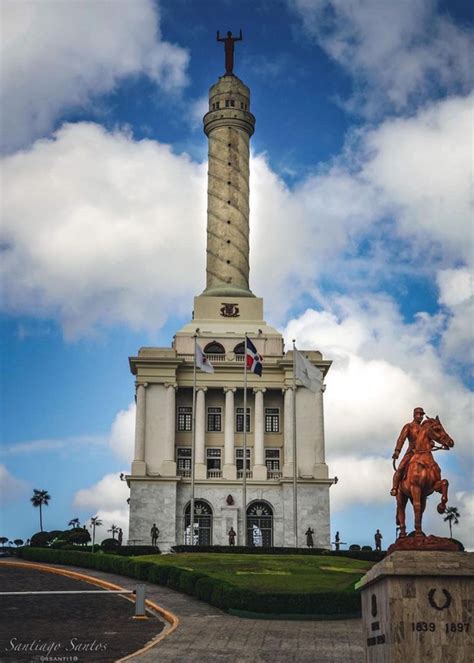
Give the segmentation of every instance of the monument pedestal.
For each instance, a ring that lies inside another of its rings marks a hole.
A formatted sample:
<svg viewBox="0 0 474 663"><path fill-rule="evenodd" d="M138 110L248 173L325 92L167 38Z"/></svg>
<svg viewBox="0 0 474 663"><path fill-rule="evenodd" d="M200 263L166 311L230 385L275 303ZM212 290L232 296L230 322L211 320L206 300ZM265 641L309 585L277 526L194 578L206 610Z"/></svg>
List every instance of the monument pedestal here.
<svg viewBox="0 0 474 663"><path fill-rule="evenodd" d="M474 659L474 637L472 620L474 608L474 553L461 552L399 551L393 553L377 564L357 583L356 587L362 590L362 614L367 663L400 663L412 661L422 663L464 663Z"/></svg>

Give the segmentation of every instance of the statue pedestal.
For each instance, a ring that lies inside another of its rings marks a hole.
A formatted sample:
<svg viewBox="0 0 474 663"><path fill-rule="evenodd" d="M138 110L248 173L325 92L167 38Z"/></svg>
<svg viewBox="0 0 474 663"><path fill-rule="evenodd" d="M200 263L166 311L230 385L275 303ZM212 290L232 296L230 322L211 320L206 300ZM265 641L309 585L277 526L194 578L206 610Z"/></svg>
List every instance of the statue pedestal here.
<svg viewBox="0 0 474 663"><path fill-rule="evenodd" d="M361 590L364 643L367 663L399 663L405 661L437 663L463 663L473 659L474 637L472 620L474 608L473 592L474 582L474 553L460 552L406 551L396 551L374 566L355 586Z"/></svg>

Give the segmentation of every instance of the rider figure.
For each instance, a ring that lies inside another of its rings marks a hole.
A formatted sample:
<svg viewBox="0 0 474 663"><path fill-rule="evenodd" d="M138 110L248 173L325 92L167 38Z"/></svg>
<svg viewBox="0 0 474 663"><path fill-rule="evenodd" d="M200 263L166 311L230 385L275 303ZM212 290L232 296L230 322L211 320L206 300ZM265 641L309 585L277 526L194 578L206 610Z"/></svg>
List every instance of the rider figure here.
<svg viewBox="0 0 474 663"><path fill-rule="evenodd" d="M397 495L399 484L403 477L405 470L413 455L415 447L415 441L420 430L422 421L425 414L423 408L417 406L413 413L413 421L404 425L396 443L395 449L392 457L394 460L398 459L401 450L406 439L408 439L408 448L398 467L393 476L393 484L390 493L393 497Z"/></svg>

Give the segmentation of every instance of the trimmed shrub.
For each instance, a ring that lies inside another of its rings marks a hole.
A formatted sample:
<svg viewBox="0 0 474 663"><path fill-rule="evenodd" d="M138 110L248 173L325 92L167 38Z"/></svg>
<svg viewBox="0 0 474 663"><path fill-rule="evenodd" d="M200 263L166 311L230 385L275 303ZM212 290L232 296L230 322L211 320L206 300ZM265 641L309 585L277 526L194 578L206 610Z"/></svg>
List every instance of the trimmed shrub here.
<svg viewBox="0 0 474 663"><path fill-rule="evenodd" d="M116 551L120 546L118 540L117 540L113 538L107 538L109 539L104 539L101 544L101 548L105 551Z"/></svg>
<svg viewBox="0 0 474 663"><path fill-rule="evenodd" d="M348 615L353 616L360 614L360 593L351 591L346 591L311 593L262 593L237 587L216 578L212 578L203 574L176 567L171 564L163 566L149 562L130 559L114 554L84 552L77 550L54 550L50 548L37 548L25 547L15 551L20 557L37 561L75 565L120 574L170 587L194 596L201 600L224 610L239 610L250 613L271 614L319 615L326 616Z"/></svg>
<svg viewBox="0 0 474 663"><path fill-rule="evenodd" d="M360 545L358 544L351 544L349 547L349 551L360 551L361 549Z"/></svg>
<svg viewBox="0 0 474 663"><path fill-rule="evenodd" d="M382 560L385 556L385 552L369 550L360 550L360 545L354 550L345 550L333 551L326 549L316 548L312 549L304 548L296 548L273 547L261 548L237 546L192 546L179 545L171 547L175 553L190 553L194 552L203 553L224 553L243 554L290 555L294 554L305 555L328 556L341 556L366 561L377 562Z"/></svg>
<svg viewBox="0 0 474 663"><path fill-rule="evenodd" d="M372 551L372 547L369 545L365 545L363 546L362 546L361 550L364 551Z"/></svg>

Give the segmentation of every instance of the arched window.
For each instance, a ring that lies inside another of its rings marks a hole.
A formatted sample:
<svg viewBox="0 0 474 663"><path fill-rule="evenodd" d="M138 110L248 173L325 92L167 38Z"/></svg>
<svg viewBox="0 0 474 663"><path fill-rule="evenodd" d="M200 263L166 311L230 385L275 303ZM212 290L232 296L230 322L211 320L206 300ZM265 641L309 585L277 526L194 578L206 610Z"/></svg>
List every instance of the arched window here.
<svg viewBox="0 0 474 663"><path fill-rule="evenodd" d="M194 524L197 524L197 528L195 528L195 536L197 533L197 545L212 545L212 528L213 514L211 505L207 501L196 499L194 502ZM185 509L185 543L192 546L191 534L190 530L186 530L190 524L190 515L191 503L188 502Z"/></svg>
<svg viewBox="0 0 474 663"><path fill-rule="evenodd" d="M223 346L219 343L215 341L212 341L205 346L204 351L205 354L225 354L225 350Z"/></svg>
<svg viewBox="0 0 474 663"><path fill-rule="evenodd" d="M244 353L245 348L244 347L244 342L240 342L242 343L237 344L234 349L234 353L239 355L243 355Z"/></svg>
<svg viewBox="0 0 474 663"><path fill-rule="evenodd" d="M258 530L261 532L261 539L263 547L271 547L273 544L273 510L271 506L268 502L260 501L254 501L247 508L247 545L253 546L259 545ZM257 528L257 538L255 533L254 526Z"/></svg>

